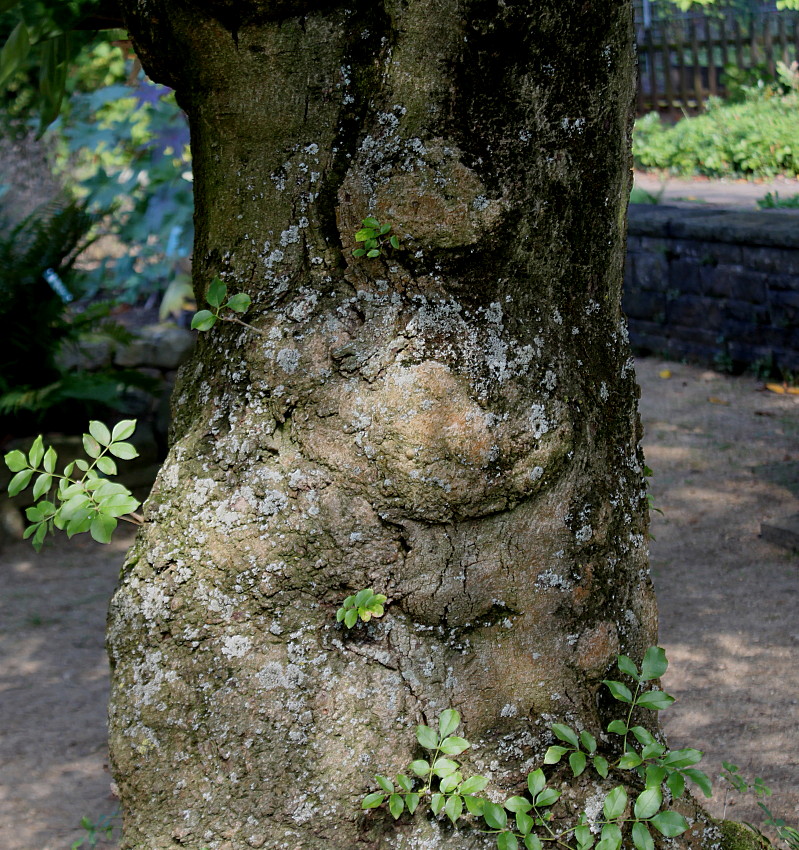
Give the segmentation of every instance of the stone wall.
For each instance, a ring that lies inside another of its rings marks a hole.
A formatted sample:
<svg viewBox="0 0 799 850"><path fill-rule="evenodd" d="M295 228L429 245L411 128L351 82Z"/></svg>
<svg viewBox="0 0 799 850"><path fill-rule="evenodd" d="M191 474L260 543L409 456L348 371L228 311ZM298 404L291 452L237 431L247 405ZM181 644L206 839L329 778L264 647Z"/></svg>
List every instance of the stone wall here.
<svg viewBox="0 0 799 850"><path fill-rule="evenodd" d="M629 318L630 338L636 350L700 362L736 372L754 366L763 369L770 365L782 371L799 372L799 210L744 211L729 209L630 204L629 233L625 281L624 308Z"/></svg>

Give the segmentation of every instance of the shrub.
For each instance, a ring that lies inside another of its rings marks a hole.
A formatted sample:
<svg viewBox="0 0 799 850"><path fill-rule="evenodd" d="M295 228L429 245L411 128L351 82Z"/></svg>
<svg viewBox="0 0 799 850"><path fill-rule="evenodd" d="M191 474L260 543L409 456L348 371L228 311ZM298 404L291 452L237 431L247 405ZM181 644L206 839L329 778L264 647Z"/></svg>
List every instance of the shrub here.
<svg viewBox="0 0 799 850"><path fill-rule="evenodd" d="M666 170L677 176L705 175L711 177L771 177L781 174L793 177L799 174L799 95L797 91L795 67L781 66L780 84L743 87L743 98L739 103L711 99L704 114L694 117L686 117L672 126L665 125L654 112L636 121L633 145L634 156L638 167Z"/></svg>

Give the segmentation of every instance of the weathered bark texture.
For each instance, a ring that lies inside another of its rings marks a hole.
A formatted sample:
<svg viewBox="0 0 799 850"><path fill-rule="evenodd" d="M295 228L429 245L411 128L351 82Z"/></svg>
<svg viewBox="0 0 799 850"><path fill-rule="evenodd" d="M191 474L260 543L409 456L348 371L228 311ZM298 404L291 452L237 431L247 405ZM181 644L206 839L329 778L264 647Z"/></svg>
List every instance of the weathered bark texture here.
<svg viewBox="0 0 799 850"><path fill-rule="evenodd" d="M562 719L599 736L609 717L598 688L620 649L637 659L656 638L656 613L646 565L646 521L634 378L620 306L634 60L629 6L625 0L390 0L369 3L128 0L128 23L148 72L175 87L191 121L197 208L196 289L200 299L214 274L254 299L249 319L264 335L227 324L204 335L176 390L173 442L112 605L109 644L114 670L111 729L114 768L126 810L125 848L474 848L486 840L423 817L400 820L358 810L375 772L394 773L418 756L412 727L456 707L476 748L466 763L512 792L550 745L549 722ZM368 585L390 597L384 618L348 632L334 620L343 597ZM378 259L353 260L354 232L369 213L392 225L402 247Z"/></svg>

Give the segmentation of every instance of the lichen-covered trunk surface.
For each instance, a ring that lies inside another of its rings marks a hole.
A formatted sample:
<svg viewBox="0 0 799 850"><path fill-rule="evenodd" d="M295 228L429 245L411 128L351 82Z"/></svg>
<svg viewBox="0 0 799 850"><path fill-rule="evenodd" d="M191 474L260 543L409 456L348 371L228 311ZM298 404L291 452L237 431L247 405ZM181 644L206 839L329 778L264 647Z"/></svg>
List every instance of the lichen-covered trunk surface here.
<svg viewBox="0 0 799 850"><path fill-rule="evenodd" d="M502 793L513 793L552 742L548 724L560 719L599 736L609 716L599 688L620 650L638 659L656 637L656 614L646 565L646 524L634 378L620 306L633 77L631 14L626 0L406 0L348 3L290 0L128 0L130 31L151 75L174 86L191 122L197 208L196 287L200 302L214 274L254 300L247 318L262 333L220 322L203 337L176 390L173 441L111 607L109 643L114 672L110 719L114 769L126 811L125 848L154 848L476 848L487 839L422 816L394 821L385 813L359 811L376 773L394 774L418 755L413 726L455 707L475 748L464 754L467 769L483 772ZM366 586L389 596L385 617L347 631L334 617L342 598ZM367 214L391 225L401 244L375 259L353 259L354 234Z"/></svg>

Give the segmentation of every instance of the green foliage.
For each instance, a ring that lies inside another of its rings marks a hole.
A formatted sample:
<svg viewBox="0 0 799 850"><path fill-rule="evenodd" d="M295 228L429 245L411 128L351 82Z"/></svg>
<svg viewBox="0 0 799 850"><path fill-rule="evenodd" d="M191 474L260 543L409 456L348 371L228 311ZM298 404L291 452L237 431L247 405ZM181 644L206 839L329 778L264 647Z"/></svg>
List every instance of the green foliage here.
<svg viewBox="0 0 799 850"><path fill-rule="evenodd" d="M363 247L353 249L352 253L354 257L378 258L390 247L396 250L400 247L399 238L395 235L389 235L393 226L389 224L381 224L375 217L368 217L362 220L362 228L355 233L355 241L363 243Z"/></svg>
<svg viewBox="0 0 799 850"><path fill-rule="evenodd" d="M95 12L100 11L100 0L1 0L0 9L0 95L7 89L12 97L21 95L27 109L38 111L41 132L58 116L64 97L68 92L68 71L86 45L97 39L97 32L90 27L77 29L90 19L97 28L119 26L117 21L104 22Z"/></svg>
<svg viewBox="0 0 799 850"><path fill-rule="evenodd" d="M27 455L18 449L5 454L5 463L14 474L8 485L8 495L13 498L31 485L34 504L26 509L26 516L31 523L25 531L24 538L32 537L33 546L39 550L48 532L63 530L70 536L88 531L97 542L109 543L119 517L140 525L143 519L135 513L140 504L125 486L108 479L118 473L115 459L130 460L138 456L138 451L126 440L135 432L136 420L122 420L111 430L100 421L89 422L89 433L83 435L83 447L88 459L79 459L67 464L62 473L56 473L57 453L52 446L45 449L41 435L35 439ZM51 498L50 493L54 487L55 495Z"/></svg>
<svg viewBox="0 0 799 850"><path fill-rule="evenodd" d="M126 250L120 255L103 257L87 275L87 286L92 293L108 289L111 280L114 296L133 303L144 296L158 296L172 284L188 289L188 261L193 245L193 200L191 160L187 122L171 90L139 76L134 85L123 84L121 80L96 90L75 93L51 133L58 144L57 167L72 191L91 210L98 214L97 235L112 235ZM115 67L119 59L101 44L86 54L85 62L96 64L98 69Z"/></svg>
<svg viewBox="0 0 799 850"><path fill-rule="evenodd" d="M775 817L768 805L762 799L771 796L772 792L761 777L757 777L751 782L743 776L738 766L725 760L722 764L723 768L719 778L725 782L726 787L725 791L724 806L726 811L728 790L732 789L741 794L751 793L758 799L757 804L764 813L764 825L775 833L778 839L782 841L790 850L799 850L799 828L788 825L784 819ZM757 827L745 821L746 826L770 843L769 838Z"/></svg>
<svg viewBox="0 0 799 850"><path fill-rule="evenodd" d="M411 762L406 771L391 778L380 774L374 778L380 788L364 797L362 809L373 809L385 804L395 819L428 805L434 816L443 814L454 824L467 817L484 833L495 836L498 850L541 850L545 841L574 850L619 850L626 829L636 850L653 850L655 836L676 837L689 828L684 816L663 806L666 792L672 800L684 794L686 779L694 782L709 796L711 786L706 775L696 767L703 754L694 748L671 751L643 726L631 724L634 709L662 710L672 703L674 698L652 685L667 669L666 653L659 647L648 648L640 668L627 656L619 655L618 670L632 681L632 687L618 680L604 681L612 696L627 707L626 718L612 721L607 731L623 737L621 755L614 759L600 753L597 738L587 730L578 731L563 723L552 724L551 731L558 743L549 746L543 765L559 764L565 756L574 778L592 768L603 780L624 770L631 773L630 781L613 786L605 796L602 815L592 821L584 811L568 826L556 821L552 809L562 792L549 786L542 767L528 774L524 793L510 797L501 805L479 795L488 786L488 780L480 775L465 777L461 764L452 758L470 749L469 741L453 734L461 723L459 713L451 709L441 713L437 728L424 725L416 726L416 742L431 754ZM632 800L628 795L629 787L640 787Z"/></svg>
<svg viewBox="0 0 799 850"><path fill-rule="evenodd" d="M773 193L767 193L765 197L757 201L757 206L762 209L777 209L781 208L792 209L799 208L799 193L786 198L781 198L778 192Z"/></svg>
<svg viewBox="0 0 799 850"><path fill-rule="evenodd" d="M360 590L357 594L348 596L337 611L336 618L337 622L343 622L348 629L352 628L359 619L364 622L368 622L373 618L380 618L384 612L384 607L387 597L382 594L375 594L371 588Z"/></svg>
<svg viewBox="0 0 799 850"><path fill-rule="evenodd" d="M4 342L0 352L0 415L18 415L26 411L34 415L27 418L34 420L48 411L59 417L61 428L77 415L82 420L109 407L120 407L123 389L132 386L152 392L157 385L156 381L135 371L109 368L95 372L65 370L60 364L60 356L67 346L78 346L88 334L106 336L124 342L133 337L111 320L109 303L74 306L83 294L80 277L74 272L75 257L91 242L89 234L94 219L77 203L54 202L39 208L19 223L11 225L0 210L0 332ZM16 431L28 425L23 418L13 423L5 422L4 427Z"/></svg>
<svg viewBox="0 0 799 850"><path fill-rule="evenodd" d="M771 177L781 174L792 176L799 174L799 150L795 141L799 136L799 90L794 69L781 65L781 84L777 84L742 88L744 99L740 102L724 102L715 98L709 101L705 113L695 117L686 117L672 126L665 125L654 112L636 121L632 152L639 167L666 170L678 176L704 175L712 177Z"/></svg>
<svg viewBox="0 0 799 850"><path fill-rule="evenodd" d="M197 312L192 319L191 328L203 332L210 330L219 321L235 322L248 328L260 334L260 330L236 317L221 312L227 310L237 314L244 314L249 310L251 303L250 296L245 293L239 293L227 298L227 285L218 277L214 277L209 286L206 299L211 309L204 309Z"/></svg>
<svg viewBox="0 0 799 850"><path fill-rule="evenodd" d="M101 816L96 822L85 816L81 818L80 825L86 832L87 834L75 840L71 846L71 850L77 850L82 847L94 848L101 842L110 842L113 840L117 822L120 816L119 809L110 815Z"/></svg>

